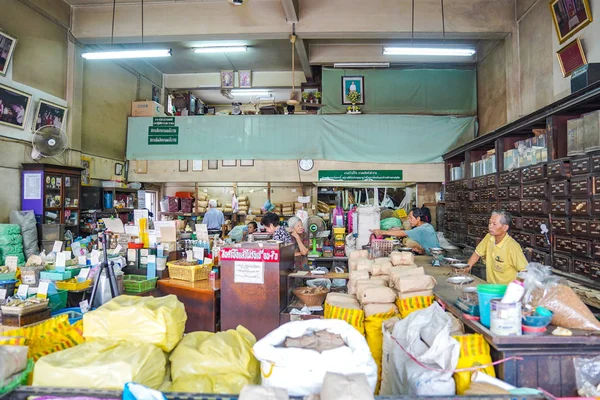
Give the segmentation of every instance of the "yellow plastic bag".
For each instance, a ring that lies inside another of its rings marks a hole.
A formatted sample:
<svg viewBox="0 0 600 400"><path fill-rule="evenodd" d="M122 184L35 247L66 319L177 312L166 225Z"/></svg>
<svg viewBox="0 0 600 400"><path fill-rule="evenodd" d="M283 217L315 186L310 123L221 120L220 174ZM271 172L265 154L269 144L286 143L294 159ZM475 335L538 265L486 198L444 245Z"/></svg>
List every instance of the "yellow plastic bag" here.
<svg viewBox="0 0 600 400"><path fill-rule="evenodd" d="M187 318L184 306L175 295L155 298L122 295L113 299L96 310L85 313L83 319L85 340L105 339L117 341L118 340L156 345L166 352L170 352L182 338Z"/></svg>
<svg viewBox="0 0 600 400"><path fill-rule="evenodd" d="M460 344L460 353L458 363L456 369L468 368L492 363L489 345L481 334L473 334L469 335L453 336ZM465 372L455 373L453 376L456 383L456 390L457 394L462 395L469 389L471 381L471 372L467 371ZM481 371L495 378L495 372L493 366L489 366L481 370Z"/></svg>
<svg viewBox="0 0 600 400"><path fill-rule="evenodd" d="M433 304L435 297L433 296L416 296L403 299L398 298L396 301L396 304L400 312L401 318L405 318L413 312L419 310L427 308Z"/></svg>
<svg viewBox="0 0 600 400"><path fill-rule="evenodd" d="M68 315L64 314L30 327L20 328L2 333L3 337L12 337L16 340L0 340L0 344L18 344L14 342L26 343L29 347L29 357L37 361L40 357L62 350L70 348L84 342L82 334L81 325L70 325L68 319Z"/></svg>
<svg viewBox="0 0 600 400"><path fill-rule="evenodd" d="M252 352L252 347L256 343L256 339L252 333L242 326L238 326L235 330L215 333L205 332L194 332L186 335L173 352L170 358L171 363L172 391L179 391L203 393L217 393L238 394L246 384L260 384L260 369L259 364Z"/></svg>
<svg viewBox="0 0 600 400"><path fill-rule="evenodd" d="M160 348L154 345L128 342L117 342L105 340L97 340L92 342L87 342L78 346L40 358L35 365L33 381L34 386L80 387L100 389L122 390L125 383L134 382L156 389L163 383L166 365L166 356Z"/></svg>
<svg viewBox="0 0 600 400"><path fill-rule="evenodd" d="M375 314L365 318L365 324L366 340L372 355L377 365L378 377L375 393L378 394L379 392L381 381L381 376L383 337L382 325L385 320L395 317L396 313L394 309L390 309L390 311L385 313Z"/></svg>
<svg viewBox="0 0 600 400"><path fill-rule="evenodd" d="M351 309L343 308L335 306L330 305L326 302L324 305L324 319L339 319L345 321L358 330L361 334L365 335L365 328L364 323L365 319L365 315L363 310Z"/></svg>

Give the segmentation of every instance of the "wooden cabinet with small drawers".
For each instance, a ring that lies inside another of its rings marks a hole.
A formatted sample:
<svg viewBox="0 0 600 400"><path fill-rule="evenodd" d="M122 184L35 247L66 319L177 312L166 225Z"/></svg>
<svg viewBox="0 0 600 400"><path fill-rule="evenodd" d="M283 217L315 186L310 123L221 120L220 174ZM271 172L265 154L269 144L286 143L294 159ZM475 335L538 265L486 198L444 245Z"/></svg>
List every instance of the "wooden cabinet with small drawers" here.
<svg viewBox="0 0 600 400"><path fill-rule="evenodd" d="M591 157L592 171L592 173L599 173L600 171L600 155L596 155Z"/></svg>
<svg viewBox="0 0 600 400"><path fill-rule="evenodd" d="M477 246L479 241L477 237L473 236L467 236L466 239L466 245L471 247L475 247Z"/></svg>
<svg viewBox="0 0 600 400"><path fill-rule="evenodd" d="M600 221L598 220L591 220L589 223L589 234L591 237L600 239Z"/></svg>
<svg viewBox="0 0 600 400"><path fill-rule="evenodd" d="M523 217L523 229L529 231L540 232L540 225L545 224L547 228L548 227L550 226L548 218L532 217Z"/></svg>
<svg viewBox="0 0 600 400"><path fill-rule="evenodd" d="M589 233L589 220L574 219L572 221L571 219L570 229L570 233L573 235L588 235Z"/></svg>
<svg viewBox="0 0 600 400"><path fill-rule="evenodd" d="M499 177L499 183L502 187L503 186L510 184L517 184L521 183L521 171L522 170L519 169L515 170L506 172L502 172Z"/></svg>
<svg viewBox="0 0 600 400"><path fill-rule="evenodd" d="M533 235L530 233L523 232L519 231L515 231L511 233L511 235L515 241L516 241L523 247L529 247L533 245L532 243Z"/></svg>
<svg viewBox="0 0 600 400"><path fill-rule="evenodd" d="M562 236L556 235L555 234L553 244L554 248L554 252L555 251L570 253L571 251L571 238L566 236Z"/></svg>
<svg viewBox="0 0 600 400"><path fill-rule="evenodd" d="M587 239L571 237L571 251L574 255L578 255L584 257L590 257L592 250L592 241Z"/></svg>
<svg viewBox="0 0 600 400"><path fill-rule="evenodd" d="M543 234L534 234L533 241L535 247L541 249L550 249L550 243L548 242L548 238Z"/></svg>
<svg viewBox="0 0 600 400"><path fill-rule="evenodd" d="M512 218L511 225L511 229L522 229L523 227L523 218L519 216L513 216Z"/></svg>
<svg viewBox="0 0 600 400"><path fill-rule="evenodd" d="M571 216L589 216L592 210L591 205L589 199L577 199L573 198L571 201Z"/></svg>
<svg viewBox="0 0 600 400"><path fill-rule="evenodd" d="M586 157L587 158L583 158L575 160L571 160L571 172L572 176L579 175L589 174L591 170L590 158Z"/></svg>
<svg viewBox="0 0 600 400"><path fill-rule="evenodd" d="M480 200L481 191L479 190L473 190L469 192L469 201L475 202Z"/></svg>
<svg viewBox="0 0 600 400"><path fill-rule="evenodd" d="M588 260L576 258L574 258L573 261L573 270L576 274L581 275L586 277L590 277L591 270L591 266L592 262Z"/></svg>
<svg viewBox="0 0 600 400"><path fill-rule="evenodd" d="M548 183L546 182L539 183L523 185L522 193L523 197L530 198L546 198L548 194Z"/></svg>
<svg viewBox="0 0 600 400"><path fill-rule="evenodd" d="M595 259L600 259L600 242L596 241L592 243L592 257L597 258Z"/></svg>
<svg viewBox="0 0 600 400"><path fill-rule="evenodd" d="M570 186L568 181L564 180L560 181L551 181L549 185L550 185L550 194L553 198L556 197L565 197L569 196L570 192Z"/></svg>
<svg viewBox="0 0 600 400"><path fill-rule="evenodd" d="M592 215L596 216L600 216L600 198L596 197L594 197L591 202L591 211Z"/></svg>
<svg viewBox="0 0 600 400"><path fill-rule="evenodd" d="M479 177L471 180L472 184L472 188L475 189L484 188L486 185L486 178L484 177Z"/></svg>
<svg viewBox="0 0 600 400"><path fill-rule="evenodd" d="M496 187L498 183L498 178L496 174L493 174L486 176L486 186L489 187Z"/></svg>
<svg viewBox="0 0 600 400"><path fill-rule="evenodd" d="M558 161L556 162L548 163L547 168L547 176L550 178L558 178L565 177L565 178L570 176L570 166L569 162L563 161Z"/></svg>
<svg viewBox="0 0 600 400"><path fill-rule="evenodd" d="M571 255L558 253L554 252L552 256L552 261L553 259L552 266L555 268L568 273L572 272L572 259Z"/></svg>
<svg viewBox="0 0 600 400"><path fill-rule="evenodd" d="M561 199L559 200L555 200L551 201L550 206L550 213L554 215L566 215L566 216L570 215L571 211L571 204L570 200L566 199Z"/></svg>
<svg viewBox="0 0 600 400"><path fill-rule="evenodd" d="M591 262L590 267L590 278L595 281L600 280L600 264L599 264L595 262Z"/></svg>
<svg viewBox="0 0 600 400"><path fill-rule="evenodd" d="M520 199L522 196L522 187L520 186L509 186L508 191L508 197L511 199Z"/></svg>
<svg viewBox="0 0 600 400"><path fill-rule="evenodd" d="M581 177L572 177L570 184L570 191L572 196L591 196L593 193L593 182L591 176L583 176Z"/></svg>
<svg viewBox="0 0 600 400"><path fill-rule="evenodd" d="M551 263L551 258L549 253L537 250L532 250L530 260L530 262L534 262L539 263L543 265L550 265Z"/></svg>
<svg viewBox="0 0 600 400"><path fill-rule="evenodd" d="M532 200L521 200L521 214L548 214L549 208L549 202L545 200L536 200L530 199Z"/></svg>
<svg viewBox="0 0 600 400"><path fill-rule="evenodd" d="M570 220L567 218L552 218L552 225L551 223L553 233L562 234L569 234L570 232Z"/></svg>
<svg viewBox="0 0 600 400"><path fill-rule="evenodd" d="M498 187L497 195L498 199L503 200L504 200L509 198L508 193L509 188L507 187L500 187L499 189Z"/></svg>
<svg viewBox="0 0 600 400"><path fill-rule="evenodd" d="M522 182L526 182L538 180L546 178L546 166L543 164L523 168L522 173Z"/></svg>

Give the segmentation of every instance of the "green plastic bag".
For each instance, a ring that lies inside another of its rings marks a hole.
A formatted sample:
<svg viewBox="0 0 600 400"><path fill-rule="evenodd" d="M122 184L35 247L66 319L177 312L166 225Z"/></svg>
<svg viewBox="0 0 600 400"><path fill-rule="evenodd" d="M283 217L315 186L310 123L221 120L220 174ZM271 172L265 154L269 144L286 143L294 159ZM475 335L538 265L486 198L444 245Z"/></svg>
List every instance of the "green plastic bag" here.
<svg viewBox="0 0 600 400"><path fill-rule="evenodd" d="M400 227L404 226L401 220L397 218L391 217L389 218L384 219L380 222L380 226L382 230L388 230L392 228Z"/></svg>

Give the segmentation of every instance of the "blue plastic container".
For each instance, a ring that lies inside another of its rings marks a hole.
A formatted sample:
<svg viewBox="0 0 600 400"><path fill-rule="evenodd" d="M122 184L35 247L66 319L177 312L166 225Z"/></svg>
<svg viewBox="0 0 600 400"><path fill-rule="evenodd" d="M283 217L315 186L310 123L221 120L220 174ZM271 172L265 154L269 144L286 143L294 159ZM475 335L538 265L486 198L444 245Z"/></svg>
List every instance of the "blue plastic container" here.
<svg viewBox="0 0 600 400"><path fill-rule="evenodd" d="M0 289L5 289L6 291L7 292L1 291L5 294L0 298L0 300L3 300L14 295L16 283L19 282L15 279L11 279L7 280L1 280L0 283Z"/></svg>
<svg viewBox="0 0 600 400"><path fill-rule="evenodd" d="M477 290L479 302L480 321L485 327L490 328L491 301L497 299L502 299L507 288L507 285L497 284L482 284L477 286Z"/></svg>
<svg viewBox="0 0 600 400"><path fill-rule="evenodd" d="M113 197L112 192L104 192L104 208L107 209L111 209L114 207L113 202Z"/></svg>
<svg viewBox="0 0 600 400"><path fill-rule="evenodd" d="M69 322L71 325L82 319L83 315L80 308L79 307L76 307L72 308L66 308L58 311L52 312L52 317L64 314L68 314Z"/></svg>

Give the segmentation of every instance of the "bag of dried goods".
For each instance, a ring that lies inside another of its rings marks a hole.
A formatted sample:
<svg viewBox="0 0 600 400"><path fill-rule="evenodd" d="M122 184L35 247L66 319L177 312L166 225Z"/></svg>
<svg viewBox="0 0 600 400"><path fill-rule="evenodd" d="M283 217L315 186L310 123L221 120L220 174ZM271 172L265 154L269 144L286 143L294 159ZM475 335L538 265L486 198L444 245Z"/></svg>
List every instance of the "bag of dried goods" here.
<svg viewBox="0 0 600 400"><path fill-rule="evenodd" d="M320 393L326 373L333 372L345 375L358 374L366 374L371 390L375 389L377 378L377 368L365 339L360 333L346 322L337 320L315 319L286 323L268 334L254 345L253 350L255 356L261 363L262 385L267 386L286 388L291 396L303 396ZM346 345L334 349L321 352L299 348L287 348L281 346L287 338L299 338L306 335L311 335L324 330L333 334L340 335Z"/></svg>
<svg viewBox="0 0 600 400"><path fill-rule="evenodd" d="M357 265L357 270L359 271L363 271L372 272L374 262L371 260L364 258L360 258Z"/></svg>
<svg viewBox="0 0 600 400"><path fill-rule="evenodd" d="M433 291L431 290L422 290L424 291L410 292L407 293L397 292L397 298L401 300L417 296L427 297L434 296Z"/></svg>
<svg viewBox="0 0 600 400"><path fill-rule="evenodd" d="M352 300L351 299L343 300L334 298L330 300L326 299L324 305L324 319L337 319L345 321L357 330L362 335L364 335L364 323L365 315L361 306L356 299Z"/></svg>
<svg viewBox="0 0 600 400"><path fill-rule="evenodd" d="M411 252L404 252L392 251L394 252L390 253L390 257L391 261L394 266L409 265L413 265L414 263L414 254Z"/></svg>
<svg viewBox="0 0 600 400"><path fill-rule="evenodd" d="M369 273L366 271L352 271L349 276L348 287L348 293L352 295L356 293L356 285L357 281L364 280L368 280L369 278Z"/></svg>
<svg viewBox="0 0 600 400"><path fill-rule="evenodd" d="M351 273L357 271L359 258L349 258L348 263L349 272Z"/></svg>
<svg viewBox="0 0 600 400"><path fill-rule="evenodd" d="M588 307L584 304L576 293L568 286L558 283L544 288L539 288L532 291L532 303L534 307L542 306L552 311L553 315L551 323L559 327L592 331L600 331L600 324Z"/></svg>
<svg viewBox="0 0 600 400"><path fill-rule="evenodd" d="M10 377L26 369L28 358L28 346L10 346L0 345L0 389L8 383Z"/></svg>
<svg viewBox="0 0 600 400"><path fill-rule="evenodd" d="M370 386L365 374L356 374L344 375L335 373L327 372L324 379L320 397L321 400L342 400L349 399L374 400L373 390Z"/></svg>
<svg viewBox="0 0 600 400"><path fill-rule="evenodd" d="M414 275L397 278L394 282L395 288L400 292L413 292L418 291L429 290L434 288L437 282L433 276L425 275L418 276Z"/></svg>
<svg viewBox="0 0 600 400"><path fill-rule="evenodd" d="M373 264L372 273L374 276L389 275L389 273L392 268L392 263L389 261L385 262L376 262Z"/></svg>
<svg viewBox="0 0 600 400"><path fill-rule="evenodd" d="M478 334L452 336L460 343L460 353L456 369L469 368L492 363L489 345L482 335ZM471 381L471 371L456 372L453 376L456 383L456 391L458 395L462 395L469 388ZM478 370L492 377L496 377L493 365Z"/></svg>
<svg viewBox="0 0 600 400"><path fill-rule="evenodd" d="M378 393L380 384L381 376L382 349L383 343L383 325L384 321L395 317L397 313L397 309L394 307L390 307L390 304L386 304L389 310L371 315L365 318L365 336L373 357L377 365L378 375L378 382L375 393Z"/></svg>
<svg viewBox="0 0 600 400"><path fill-rule="evenodd" d="M401 318L405 318L412 313L416 311L428 308L435 300L434 296L413 296L409 297L406 297L402 299L397 299L396 304L398 307Z"/></svg>
<svg viewBox="0 0 600 400"><path fill-rule="evenodd" d="M363 280L357 280L354 284L354 293L350 293L352 294L356 294L358 299L358 294L361 288L366 287L378 286L379 287L387 286L384 280L378 279L367 279Z"/></svg>
<svg viewBox="0 0 600 400"><path fill-rule="evenodd" d="M373 315L385 313L386 314L391 311L393 311L395 317L398 313L398 309L395 303L374 303L370 304L366 304L363 308L365 313L365 319Z"/></svg>
<svg viewBox="0 0 600 400"><path fill-rule="evenodd" d="M97 309L84 314L84 336L87 341L98 339L120 340L132 342L148 343L156 345L167 352L171 351L183 337L187 317L184 306L174 294L163 297L144 297L121 295L106 303Z"/></svg>
<svg viewBox="0 0 600 400"><path fill-rule="evenodd" d="M260 383L259 363L252 354L252 346L257 342L253 334L241 325L234 330L214 333L206 332L194 332L186 335L174 350L170 358L171 363L172 391L180 391L202 393L217 393L238 394L245 385Z"/></svg>
<svg viewBox="0 0 600 400"><path fill-rule="evenodd" d="M357 296L360 302L363 306L367 304L378 303L393 303L396 299L396 294L393 289L386 287L380 286L378 287L365 287L360 290Z"/></svg>
<svg viewBox="0 0 600 400"><path fill-rule="evenodd" d="M107 340L96 340L91 342L86 342L74 347L45 356L39 359L35 365L33 380L33 386L83 387L92 389L101 389L122 390L125 383L134 382L156 389L163 383L166 364L166 356L160 348L154 345L137 342L130 342Z"/></svg>

